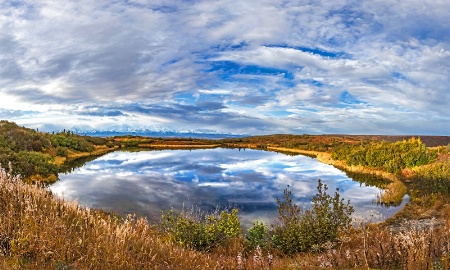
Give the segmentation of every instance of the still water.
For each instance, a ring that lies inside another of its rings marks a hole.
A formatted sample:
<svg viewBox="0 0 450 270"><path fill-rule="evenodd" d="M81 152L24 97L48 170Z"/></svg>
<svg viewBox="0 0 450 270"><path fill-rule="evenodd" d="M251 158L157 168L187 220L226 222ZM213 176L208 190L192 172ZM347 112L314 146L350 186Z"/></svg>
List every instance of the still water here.
<svg viewBox="0 0 450 270"><path fill-rule="evenodd" d="M352 180L343 172L331 166L319 162L315 159L299 155L290 156L274 152L216 148L217 149L125 152L117 151L91 161L67 174L60 174L60 180L50 187L51 191L68 200L77 200L81 205L115 211L121 214L134 213L145 216L150 220L158 220L161 210L173 209L177 211L197 207L205 211L227 207L237 207L240 211L241 223L246 227L257 219L269 222L277 216L276 198L282 198L284 189L289 185L296 203L309 208L312 196L316 193L317 180L320 179L329 186L329 194L333 194L338 187L342 198L349 199L356 211L353 216L359 220L377 222L390 217L404 205L388 208L376 204L376 200L381 190L375 187L367 186Z"/></svg>

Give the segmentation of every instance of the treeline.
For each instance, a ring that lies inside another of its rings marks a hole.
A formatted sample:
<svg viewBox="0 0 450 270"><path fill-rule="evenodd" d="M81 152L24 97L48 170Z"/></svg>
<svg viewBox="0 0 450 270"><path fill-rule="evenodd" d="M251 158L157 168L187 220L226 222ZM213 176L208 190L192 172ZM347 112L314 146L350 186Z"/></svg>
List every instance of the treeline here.
<svg viewBox="0 0 450 270"><path fill-rule="evenodd" d="M438 151L429 149L422 142L419 138L411 138L411 139L393 143L383 141L379 142L363 142L356 146L343 144L333 149L331 157L337 160L341 160L345 161L347 165L358 165L380 169L393 173L399 173L405 168L410 168L428 164L436 160Z"/></svg>

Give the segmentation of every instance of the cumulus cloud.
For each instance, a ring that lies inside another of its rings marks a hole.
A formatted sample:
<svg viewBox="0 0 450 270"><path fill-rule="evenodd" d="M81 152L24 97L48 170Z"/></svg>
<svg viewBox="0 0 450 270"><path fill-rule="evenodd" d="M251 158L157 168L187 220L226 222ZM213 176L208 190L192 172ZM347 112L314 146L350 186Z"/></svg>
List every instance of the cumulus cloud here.
<svg viewBox="0 0 450 270"><path fill-rule="evenodd" d="M35 1L0 1L0 108L4 111L31 111L35 113L4 113L4 118L24 124L49 128L93 127L97 125L113 127L114 123L143 126L153 123L183 129L192 126L226 132L243 131L259 134L282 132L297 133L360 133L445 134L449 131L441 122L449 120L446 112L450 99L450 64L450 4L444 1L425 0L408 2L379 0L366 2L348 0L326 1L278 1L255 0L236 2L225 0L211 1L145 1L66 1L62 3L49 0ZM57 119L67 119L59 122L67 126L55 124Z"/></svg>

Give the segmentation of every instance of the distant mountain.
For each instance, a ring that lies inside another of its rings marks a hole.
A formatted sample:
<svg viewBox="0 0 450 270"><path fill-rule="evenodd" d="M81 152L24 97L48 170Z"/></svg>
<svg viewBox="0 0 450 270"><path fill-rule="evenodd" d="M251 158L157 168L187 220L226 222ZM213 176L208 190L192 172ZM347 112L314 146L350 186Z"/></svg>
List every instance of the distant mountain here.
<svg viewBox="0 0 450 270"><path fill-rule="evenodd" d="M234 138L238 138L243 137L249 135L243 134L239 134L221 133L217 131L206 129L175 130L171 128L155 125L146 128L140 127L136 127L124 126L114 127L110 129L97 130L97 129L86 130L75 127L69 130L77 134L83 135L104 137L121 136L131 135L135 136L158 137L176 137L187 138L191 137L194 138L211 139Z"/></svg>

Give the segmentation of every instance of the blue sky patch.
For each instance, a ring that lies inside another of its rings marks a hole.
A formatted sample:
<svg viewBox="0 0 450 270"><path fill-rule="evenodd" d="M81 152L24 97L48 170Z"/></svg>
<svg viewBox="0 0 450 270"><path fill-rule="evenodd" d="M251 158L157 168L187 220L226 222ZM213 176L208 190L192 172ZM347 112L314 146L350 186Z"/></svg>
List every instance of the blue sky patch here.
<svg viewBox="0 0 450 270"><path fill-rule="evenodd" d="M348 54L344 52L339 52L327 51L322 49L316 48L311 48L298 46L280 45L266 45L266 47L275 48L285 48L297 50L304 52L310 53L322 56L322 57L331 58L349 58Z"/></svg>
<svg viewBox="0 0 450 270"><path fill-rule="evenodd" d="M356 104L360 104L364 102L362 102L352 95L347 91L345 91L341 93L339 100L343 103L351 105Z"/></svg>

